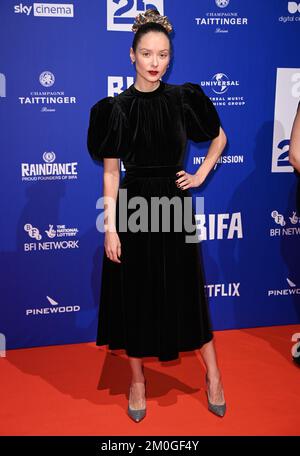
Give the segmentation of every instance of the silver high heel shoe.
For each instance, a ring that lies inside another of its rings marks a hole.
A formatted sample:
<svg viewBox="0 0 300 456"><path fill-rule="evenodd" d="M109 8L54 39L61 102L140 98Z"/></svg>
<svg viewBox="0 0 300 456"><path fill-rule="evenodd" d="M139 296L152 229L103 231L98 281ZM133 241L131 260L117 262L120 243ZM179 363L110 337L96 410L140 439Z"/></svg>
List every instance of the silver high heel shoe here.
<svg viewBox="0 0 300 456"><path fill-rule="evenodd" d="M208 382L207 373L206 376L206 381L207 391L206 391L208 402L208 409L213 413L218 416L222 417L225 415L226 409L226 402L224 402L224 404L217 405L219 404L213 404L210 400L208 386Z"/></svg>
<svg viewBox="0 0 300 456"><path fill-rule="evenodd" d="M130 407L131 389L132 388L130 384L129 398L128 405L128 409L127 409L129 417L133 419L135 422L139 422L145 417L146 413L146 405L144 408L140 409L133 409ZM146 380L144 383L146 389Z"/></svg>

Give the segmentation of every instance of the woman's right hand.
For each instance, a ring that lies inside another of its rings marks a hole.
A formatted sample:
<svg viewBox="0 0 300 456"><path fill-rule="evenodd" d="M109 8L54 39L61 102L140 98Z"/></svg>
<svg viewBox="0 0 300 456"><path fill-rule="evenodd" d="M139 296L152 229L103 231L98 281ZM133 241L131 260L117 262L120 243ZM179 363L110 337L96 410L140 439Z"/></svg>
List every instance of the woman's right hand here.
<svg viewBox="0 0 300 456"><path fill-rule="evenodd" d="M107 257L111 260L118 263L122 263L121 262L118 257L122 256L121 255L121 243L118 235L117 232L111 232L107 231L105 234L104 246Z"/></svg>

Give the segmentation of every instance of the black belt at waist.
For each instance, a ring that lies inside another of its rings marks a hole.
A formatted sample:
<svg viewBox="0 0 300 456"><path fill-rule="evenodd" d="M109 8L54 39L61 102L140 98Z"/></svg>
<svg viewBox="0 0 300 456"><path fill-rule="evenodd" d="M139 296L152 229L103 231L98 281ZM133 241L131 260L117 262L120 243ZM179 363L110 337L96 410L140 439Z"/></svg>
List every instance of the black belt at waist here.
<svg viewBox="0 0 300 456"><path fill-rule="evenodd" d="M183 165L171 165L163 166L165 165L153 166L142 166L130 165L126 165L126 176L147 177L177 177L176 174L178 171L183 170Z"/></svg>

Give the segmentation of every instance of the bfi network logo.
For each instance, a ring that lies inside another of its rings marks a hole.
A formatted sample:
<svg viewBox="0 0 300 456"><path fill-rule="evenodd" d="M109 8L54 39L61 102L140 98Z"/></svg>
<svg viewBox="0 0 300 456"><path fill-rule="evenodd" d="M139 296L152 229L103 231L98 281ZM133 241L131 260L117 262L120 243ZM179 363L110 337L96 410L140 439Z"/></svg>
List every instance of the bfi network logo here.
<svg viewBox="0 0 300 456"><path fill-rule="evenodd" d="M14 5L14 13L19 14L24 14L29 16L32 12L34 16L41 17L74 17L74 4L64 4L54 3L56 4L48 3L34 3L31 5L23 5L23 2L18 5Z"/></svg>

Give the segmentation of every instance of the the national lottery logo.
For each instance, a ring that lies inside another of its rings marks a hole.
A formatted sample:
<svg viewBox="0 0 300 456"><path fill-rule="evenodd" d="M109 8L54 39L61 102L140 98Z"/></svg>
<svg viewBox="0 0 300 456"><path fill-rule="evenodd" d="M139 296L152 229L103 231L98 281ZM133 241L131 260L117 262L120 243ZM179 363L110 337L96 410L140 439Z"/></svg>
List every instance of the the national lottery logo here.
<svg viewBox="0 0 300 456"><path fill-rule="evenodd" d="M216 5L221 8L224 8L228 6L229 4L229 0L215 0Z"/></svg>
<svg viewBox="0 0 300 456"><path fill-rule="evenodd" d="M107 0L107 31L132 31L131 28L134 22L136 16L141 13L150 8L157 9L161 15L164 15L164 0L149 0L149 2L142 0L133 0L124 2L120 2L120 0Z"/></svg>
<svg viewBox="0 0 300 456"><path fill-rule="evenodd" d="M6 78L4 74L2 73L0 73L0 97L2 98L6 97Z"/></svg>
<svg viewBox="0 0 300 456"><path fill-rule="evenodd" d="M55 225L50 223L47 228L43 230L39 227L35 226L30 223L26 223L24 226L24 231L31 240L31 242L24 242L24 252L30 252L56 250L79 249L79 240L74 238L78 235L79 229L75 227L68 227L65 225L59 224Z"/></svg>
<svg viewBox="0 0 300 456"><path fill-rule="evenodd" d="M28 106L39 106L42 113L43 112L55 112L57 106L72 104L76 104L76 97L66 95L64 91L60 90L46 90L53 87L56 83L56 78L54 74L49 70L45 70L39 75L38 80L40 84L45 90L40 90L40 89L32 91L26 96L19 96L18 99L21 105Z"/></svg>
<svg viewBox="0 0 300 456"><path fill-rule="evenodd" d="M235 79L230 78L227 74L220 72L212 76L211 80L202 80L200 83L204 90L210 89L213 94L210 98L215 106L223 106L238 107L245 106L246 103L244 95L237 91L236 89L240 90L240 81ZM234 93L231 91L234 90Z"/></svg>
<svg viewBox="0 0 300 456"><path fill-rule="evenodd" d="M271 211L271 215L273 222L277 227L270 229L270 237L280 237L289 236L300 235L300 217L298 216L296 211L292 211L291 213L286 216L277 210Z"/></svg>
<svg viewBox="0 0 300 456"><path fill-rule="evenodd" d="M78 175L77 166L78 168L78 162L55 162L56 158L56 154L52 151L45 151L42 156L44 163L21 163L21 173L22 181L26 182L39 181L45 181L68 180L77 179Z"/></svg>
<svg viewBox="0 0 300 456"><path fill-rule="evenodd" d="M46 87L50 87L54 84L55 80L55 78L54 74L49 71L45 71L41 73L39 77L39 80L42 86Z"/></svg>

